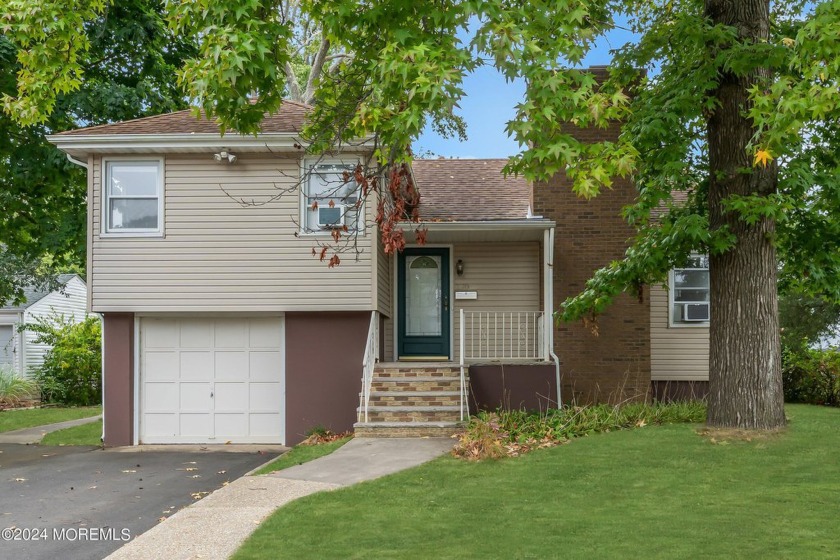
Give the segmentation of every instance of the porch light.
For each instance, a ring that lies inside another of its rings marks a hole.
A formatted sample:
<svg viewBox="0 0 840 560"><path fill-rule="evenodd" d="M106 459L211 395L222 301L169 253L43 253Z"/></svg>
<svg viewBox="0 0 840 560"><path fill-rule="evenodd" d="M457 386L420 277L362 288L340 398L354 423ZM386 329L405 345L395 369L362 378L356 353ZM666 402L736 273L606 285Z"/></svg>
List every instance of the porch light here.
<svg viewBox="0 0 840 560"><path fill-rule="evenodd" d="M459 259L456 264L456 272L458 276L462 276L464 272L464 265L463 260Z"/></svg>

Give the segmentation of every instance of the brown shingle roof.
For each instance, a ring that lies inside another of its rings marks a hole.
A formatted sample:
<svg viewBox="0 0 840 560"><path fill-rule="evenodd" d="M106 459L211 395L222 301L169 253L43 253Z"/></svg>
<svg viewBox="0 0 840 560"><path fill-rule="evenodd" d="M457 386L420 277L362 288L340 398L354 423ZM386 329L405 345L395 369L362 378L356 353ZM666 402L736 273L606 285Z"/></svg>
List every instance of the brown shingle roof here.
<svg viewBox="0 0 840 560"><path fill-rule="evenodd" d="M523 219L527 217L530 200L530 187L525 179L513 176L503 177L502 171L507 159L435 159L431 160L415 160L412 165L415 179L421 195L420 216L423 221L477 221Z"/></svg>
<svg viewBox="0 0 840 560"><path fill-rule="evenodd" d="M202 115L199 119L189 109L175 112L115 123L88 127L62 132L58 136L142 134L210 134L219 133L219 127L217 121L207 119L202 111ZM293 133L298 132L302 129L307 113L311 110L310 106L291 101L284 101L276 114L266 115L261 125L263 133Z"/></svg>

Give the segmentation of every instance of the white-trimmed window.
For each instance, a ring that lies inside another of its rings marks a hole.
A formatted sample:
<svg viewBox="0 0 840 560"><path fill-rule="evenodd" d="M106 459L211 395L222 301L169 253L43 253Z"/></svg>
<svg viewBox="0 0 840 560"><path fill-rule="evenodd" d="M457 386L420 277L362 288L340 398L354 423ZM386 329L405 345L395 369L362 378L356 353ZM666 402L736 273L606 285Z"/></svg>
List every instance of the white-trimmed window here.
<svg viewBox="0 0 840 560"><path fill-rule="evenodd" d="M103 233L110 234L156 235L162 234L163 214L163 159L139 159L137 160L103 160L104 189L103 204L104 214L103 218L104 226Z"/></svg>
<svg viewBox="0 0 840 560"><path fill-rule="evenodd" d="M357 162L309 162L304 163L304 182L302 190L303 195L302 226L303 231L309 233L328 233L335 229L353 231L361 230L364 226L363 220L358 219L362 215L361 189L352 176Z"/></svg>
<svg viewBox="0 0 840 560"><path fill-rule="evenodd" d="M710 291L709 260L707 255L692 255L683 267L673 269L670 276L670 325L691 326L708 326L710 314Z"/></svg>

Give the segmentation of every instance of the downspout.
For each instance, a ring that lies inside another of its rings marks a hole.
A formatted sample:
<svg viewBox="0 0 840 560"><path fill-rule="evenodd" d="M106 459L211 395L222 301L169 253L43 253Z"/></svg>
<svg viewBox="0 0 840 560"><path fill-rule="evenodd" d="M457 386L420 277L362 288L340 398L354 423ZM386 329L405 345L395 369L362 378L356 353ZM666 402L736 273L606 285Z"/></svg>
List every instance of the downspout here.
<svg viewBox="0 0 840 560"><path fill-rule="evenodd" d="M100 317L101 338L100 336L101 368L101 389L102 411L102 423L101 442L104 447L105 429L105 414L106 410L105 405L105 323L105 317L103 313Z"/></svg>
<svg viewBox="0 0 840 560"><path fill-rule="evenodd" d="M553 320L553 277L554 269L555 227L550 227L548 236L549 240L548 247L543 249L549 257L548 261L547 282L545 289L547 294L548 306L547 314L548 318L547 325L548 335L548 344L549 354L555 364L555 371L557 395L557 409L562 408L561 382L559 358L554 351Z"/></svg>
<svg viewBox="0 0 840 560"><path fill-rule="evenodd" d="M105 346L105 340L104 315L100 315L101 334L100 341L101 363L101 389L102 395L101 399L102 411L102 428L100 440L104 446L105 430ZM66 157L68 161L89 171L88 163L78 159L67 153Z"/></svg>
<svg viewBox="0 0 840 560"><path fill-rule="evenodd" d="M75 158L68 153L66 156L68 160L69 161L74 164L83 167L83 168L88 169L88 165L87 163Z"/></svg>

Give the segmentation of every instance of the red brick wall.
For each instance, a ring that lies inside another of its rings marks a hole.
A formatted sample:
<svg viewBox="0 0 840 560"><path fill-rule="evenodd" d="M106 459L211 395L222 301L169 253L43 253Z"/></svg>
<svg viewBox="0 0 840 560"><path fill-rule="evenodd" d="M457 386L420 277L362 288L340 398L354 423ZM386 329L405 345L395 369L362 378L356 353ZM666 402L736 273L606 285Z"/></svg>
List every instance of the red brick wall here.
<svg viewBox="0 0 840 560"><path fill-rule="evenodd" d="M621 295L597 321L597 336L580 322L562 324L554 330L555 350L560 359L564 400L575 398L579 402L605 401L616 402L627 399L646 399L650 386L650 313L647 288L640 304L637 296ZM554 273L554 297L556 308L567 298L581 292L594 271L623 255L633 231L620 216L620 209L634 200L635 188L630 181L616 180L612 189L589 201L578 197L571 191L571 181L561 172L547 183L537 183L534 188L534 213L556 221ZM608 130L590 129L573 132L582 141L616 138L619 128L617 124Z"/></svg>

